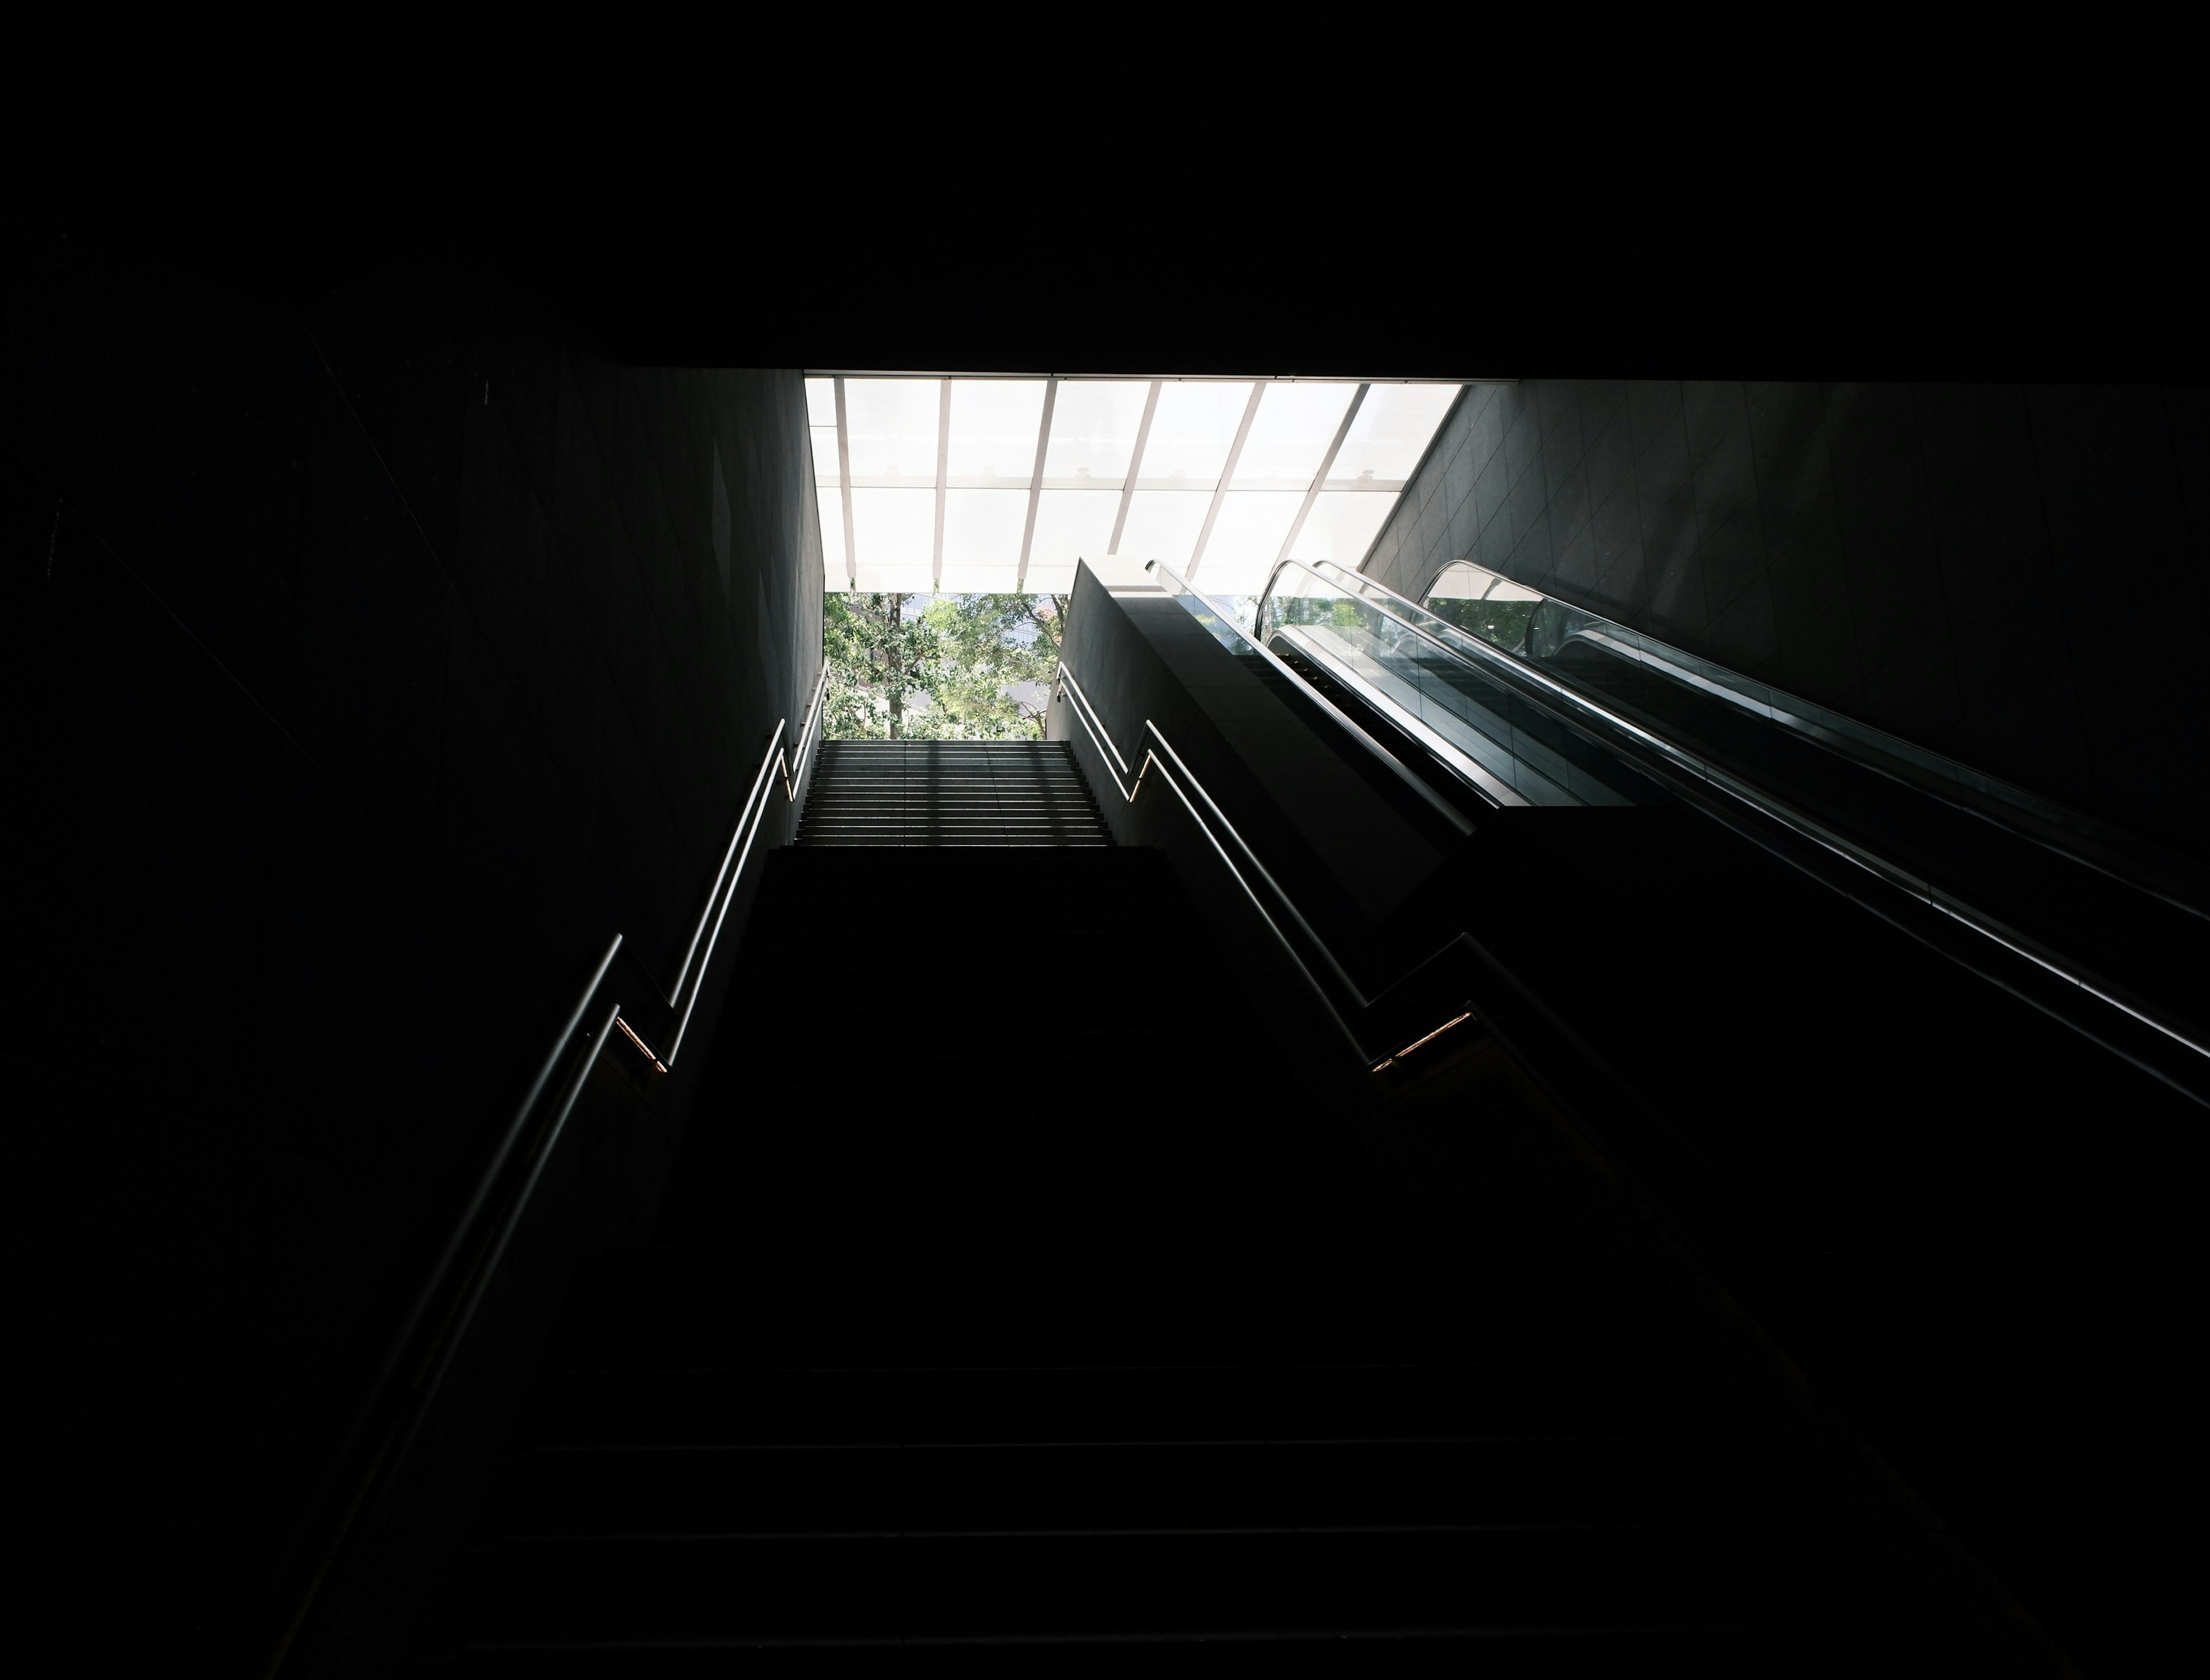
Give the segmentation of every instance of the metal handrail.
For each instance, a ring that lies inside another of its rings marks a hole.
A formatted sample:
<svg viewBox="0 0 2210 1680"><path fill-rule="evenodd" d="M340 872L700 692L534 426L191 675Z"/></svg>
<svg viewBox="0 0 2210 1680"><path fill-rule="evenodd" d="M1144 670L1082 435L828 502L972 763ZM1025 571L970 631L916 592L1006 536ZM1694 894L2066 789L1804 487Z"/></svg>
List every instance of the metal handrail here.
<svg viewBox="0 0 2210 1680"><path fill-rule="evenodd" d="M654 1053L625 1018L623 1004L603 998L625 939L615 934L521 1101L421 1285L415 1291L306 1502L312 1512L330 1514L298 1550L310 1560L255 1672L267 1680L284 1671L311 1619L341 1596L346 1567L371 1532L428 1416L602 1051L619 1029L664 1075L675 1061L703 989L723 926L766 812L770 771L779 769L788 802L797 802L820 725L829 670L825 660L792 755L782 746L788 718L778 720L672 985L662 993L634 960L630 964L667 1012L674 1035L664 1061ZM582 1036L589 1049L562 1084L551 1117L531 1139L532 1125L557 1074L574 1055L579 1028L594 1018L600 1024ZM499 1204L499 1187L525 1144L528 1164Z"/></svg>
<svg viewBox="0 0 2210 1680"><path fill-rule="evenodd" d="M1464 837L1474 833L1474 824L1339 708L1308 680L1271 650L1235 631L1245 649L1262 658L1322 710L1374 758L1435 811ZM1164 563L1155 559L1145 563L1145 568L1168 580L1174 589L1206 605L1227 626L1235 626L1235 615L1216 598L1199 590Z"/></svg>
<svg viewBox="0 0 2210 1680"><path fill-rule="evenodd" d="M1493 809L1524 807L1531 802L1523 791L1499 777L1423 718L1374 686L1362 675L1308 646L1313 638L1301 633L1304 627L1283 625L1275 633L1287 636L1293 628L1300 632L1288 638L1326 666L1331 680L1350 688L1362 702L1418 744Z"/></svg>
<svg viewBox="0 0 2210 1680"><path fill-rule="evenodd" d="M781 746L788 719L779 720L733 833L714 885L692 933L674 983L662 995L672 1015L685 994L686 979L691 982L665 1065L672 1066L685 1033L728 910L767 807L761 796L771 769L781 768L787 801L795 804L822 714L830 668L824 659L797 742L797 764L794 770ZM705 955L692 970L702 938L705 940ZM710 937L706 934L709 918L713 926Z"/></svg>
<svg viewBox="0 0 2210 1680"><path fill-rule="evenodd" d="M1058 681L1074 697L1076 715L1102 752L1111 755L1108 767L1117 789L1132 806L1153 766L1184 807L1281 946L1322 1003L1334 1024L1362 1062L1375 1072L1392 1057L1377 1062L1259 896L1182 784L1186 781L1274 897L1279 908L1295 922L1361 1009L1369 1007L1371 1001L1181 759L1153 719L1144 719L1144 732L1156 741L1156 748L1146 745L1132 784L1121 781L1131 767L1063 660L1058 663Z"/></svg>
<svg viewBox="0 0 2210 1680"><path fill-rule="evenodd" d="M1355 595L1404 632L1468 668L1486 666L1521 692L1536 689L1535 703L1566 715L1615 751L1617 738L1716 789L1826 852L1893 885L1969 930L2210 1061L2210 1047L2144 1003L2131 1001L2050 948L1935 885L1827 827L1805 812L1591 698L1538 668L1468 636L1458 647L1363 594ZM1295 567L1338 594L1353 595L1301 561L1286 560L1274 567L1260 600L1260 613L1283 572ZM2202 1099L2151 1064L2098 1037L2098 1041L2167 1085ZM2057 1014L2036 999L2026 1000L2076 1030L2083 1024Z"/></svg>

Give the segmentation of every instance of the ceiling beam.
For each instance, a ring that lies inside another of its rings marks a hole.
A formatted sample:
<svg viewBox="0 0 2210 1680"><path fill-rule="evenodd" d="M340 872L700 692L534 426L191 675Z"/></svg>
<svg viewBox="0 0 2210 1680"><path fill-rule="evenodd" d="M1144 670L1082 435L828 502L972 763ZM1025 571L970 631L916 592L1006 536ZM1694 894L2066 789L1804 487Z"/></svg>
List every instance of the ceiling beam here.
<svg viewBox="0 0 2210 1680"><path fill-rule="evenodd" d="M1135 443L1108 550L1108 555L1117 555L1146 448L1150 432L1162 386L1162 381L1155 379L1150 384Z"/></svg>
<svg viewBox="0 0 2210 1680"><path fill-rule="evenodd" d="M1276 567L1290 557L1290 553L1324 485L1371 386L1368 383L1359 384L1316 472L1274 563Z"/></svg>
<svg viewBox="0 0 2210 1680"><path fill-rule="evenodd" d="M1241 454L1269 381L1255 382L1190 559L1184 577L1193 581L1239 462Z"/></svg>
<svg viewBox="0 0 2210 1680"><path fill-rule="evenodd" d="M845 566L848 585L856 583L856 559L845 378L840 375L834 381L834 398L844 540Z"/></svg>
<svg viewBox="0 0 2210 1680"><path fill-rule="evenodd" d="M940 381L935 486L933 538L932 568L932 585L933 589L941 589L949 436L952 381L947 378Z"/></svg>
<svg viewBox="0 0 2210 1680"><path fill-rule="evenodd" d="M1055 404L1058 380L1055 377L1047 380L1030 492L1030 497L1016 583L1016 592L1025 592L1025 580L1036 521L1044 470Z"/></svg>

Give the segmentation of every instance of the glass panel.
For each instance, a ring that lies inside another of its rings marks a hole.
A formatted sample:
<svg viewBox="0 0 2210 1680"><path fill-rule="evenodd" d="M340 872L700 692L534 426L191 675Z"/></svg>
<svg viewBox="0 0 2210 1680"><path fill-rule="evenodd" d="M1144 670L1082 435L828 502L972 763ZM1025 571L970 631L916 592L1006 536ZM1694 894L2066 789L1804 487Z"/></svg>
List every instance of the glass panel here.
<svg viewBox="0 0 2210 1680"><path fill-rule="evenodd" d="M1510 652L1525 652L1537 607L1545 600L1542 594L1469 562L1457 562L1446 566L1428 589L1426 605L1437 616Z"/></svg>
<svg viewBox="0 0 2210 1680"><path fill-rule="evenodd" d="M834 426L811 428L812 444L817 485L830 486L840 482L839 475L840 468L836 432Z"/></svg>
<svg viewBox="0 0 2210 1680"><path fill-rule="evenodd" d="M1305 573L1379 608L1399 638L1414 637L1425 646L1414 656L1462 695L1475 697L1509 732L1510 750L1528 775L1513 784L1535 797L1537 776L1582 803L1642 801L1664 795L1604 743L1631 739L1633 753L1652 749L1768 808L1785 822L1824 826L1788 803L1804 792L1831 812L1854 809L1834 780L1850 758L1895 782L1915 783L1946 800L1990 799L2044 832L2088 833L2092 821L1915 746L1472 565L1461 561L1444 569L1428 591L1433 610L1401 601L1373 580L1325 562ZM1340 621L1308 617L1325 591L1284 577L1278 633L1316 638L1339 635ZM1493 644L1512 639L1501 615L1527 612L1525 642L1508 651ZM1854 837L1881 852L1893 835L1876 824ZM1893 879L1911 879L1889 854L1876 864ZM1886 791L1869 803L1894 814ZM1439 612L1470 620L1471 633Z"/></svg>
<svg viewBox="0 0 2210 1680"><path fill-rule="evenodd" d="M955 562L962 566L1017 566L1030 495L1026 490L946 490L943 556L947 580Z"/></svg>
<svg viewBox="0 0 2210 1680"><path fill-rule="evenodd" d="M919 563L925 578L933 559L935 494L933 487L923 490L856 489L852 491L856 558L863 567Z"/></svg>
<svg viewBox="0 0 2210 1680"><path fill-rule="evenodd" d="M1353 384L1273 383L1267 385L1236 468L1235 483L1237 487L1308 489L1356 387Z"/></svg>
<svg viewBox="0 0 2210 1680"><path fill-rule="evenodd" d="M1123 486L1150 388L1149 381L1061 381L1054 402L1052 432L1045 467L1046 481L1074 489L1096 485Z"/></svg>
<svg viewBox="0 0 2210 1680"><path fill-rule="evenodd" d="M1362 561L1399 499L1393 493L1324 491L1318 496L1293 548L1294 558L1310 560L1331 559L1354 568Z"/></svg>
<svg viewBox="0 0 2210 1680"><path fill-rule="evenodd" d="M833 378L809 378L805 382L809 423L811 426L826 426L833 429L836 423Z"/></svg>
<svg viewBox="0 0 2210 1680"><path fill-rule="evenodd" d="M841 491L826 488L817 493L825 577L830 588L842 588L845 581L845 538Z"/></svg>
<svg viewBox="0 0 2210 1680"><path fill-rule="evenodd" d="M847 416L851 468L855 480L903 479L934 486L939 385L935 380L850 380L846 381Z"/></svg>
<svg viewBox="0 0 2210 1680"><path fill-rule="evenodd" d="M1331 485L1361 480L1400 482L1410 476L1462 387L1446 384L1372 385L1328 477Z"/></svg>
<svg viewBox="0 0 2210 1680"><path fill-rule="evenodd" d="M1417 608L1389 609L1352 591L1366 581L1351 577L1346 585L1311 569L1293 565L1281 573L1254 634L1279 653L1295 652L1344 678L1380 707L1424 728L1471 781L1511 790L1530 804L1633 804L1642 780L1605 752L1527 701L1491 670L1419 632L1402 613L1428 617Z"/></svg>
<svg viewBox="0 0 2210 1680"><path fill-rule="evenodd" d="M1212 488L1217 485L1253 387L1247 383L1179 382L1163 385L1139 471L1139 485L1158 488Z"/></svg>
<svg viewBox="0 0 2210 1680"><path fill-rule="evenodd" d="M1212 499L1211 492L1138 490L1133 496L1118 553L1141 560L1161 559L1180 570L1186 566Z"/></svg>
<svg viewBox="0 0 2210 1680"><path fill-rule="evenodd" d="M1041 568L1058 566L1071 568L1080 555L1105 553L1121 496L1119 491L1077 491L1047 489L1039 495L1036 525L1029 555L1030 577L1036 577Z"/></svg>
<svg viewBox="0 0 2210 1680"><path fill-rule="evenodd" d="M947 475L949 483L986 486L999 483L1027 487L1035 471L1037 436L1047 381L953 380L951 386L951 432L947 452Z"/></svg>
<svg viewBox="0 0 2210 1680"><path fill-rule="evenodd" d="M1165 567L1158 567L1152 571L1156 581L1218 641L1232 653L1253 659L1261 657L1245 633L1245 625L1235 617L1233 605L1212 596L1209 589L1200 595L1196 587Z"/></svg>

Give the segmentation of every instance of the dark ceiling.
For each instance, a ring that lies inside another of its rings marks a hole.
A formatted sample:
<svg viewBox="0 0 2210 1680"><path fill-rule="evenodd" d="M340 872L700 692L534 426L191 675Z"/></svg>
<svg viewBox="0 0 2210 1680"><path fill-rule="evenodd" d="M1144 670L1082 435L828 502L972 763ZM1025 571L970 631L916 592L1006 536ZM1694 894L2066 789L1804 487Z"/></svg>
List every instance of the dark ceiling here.
<svg viewBox="0 0 2210 1680"><path fill-rule="evenodd" d="M2189 155L2140 124L2113 130L2065 104L1984 95L1984 81L1867 82L1843 64L1748 81L1720 65L1621 52L1611 70L1517 61L1506 75L1461 32L1422 51L1410 25L1358 53L1212 60L1212 75L1174 81L1174 54L1131 45L1079 77L938 76L882 45L855 71L816 34L691 56L679 43L519 64L482 54L435 71L402 53L336 81L257 75L168 86L113 122L42 124L26 145L33 215L113 214L180 246L251 288L304 301L412 244L461 233L504 241L631 358L662 362L920 369L1458 375L2167 378L2200 372L2181 172Z"/></svg>

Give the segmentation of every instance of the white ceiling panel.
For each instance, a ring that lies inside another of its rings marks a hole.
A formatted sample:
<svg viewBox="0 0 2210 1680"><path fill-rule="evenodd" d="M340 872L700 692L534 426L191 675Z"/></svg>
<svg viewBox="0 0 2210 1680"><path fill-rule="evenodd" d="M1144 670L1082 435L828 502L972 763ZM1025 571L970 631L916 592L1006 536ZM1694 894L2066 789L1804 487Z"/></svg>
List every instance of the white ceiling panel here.
<svg viewBox="0 0 2210 1680"><path fill-rule="evenodd" d="M954 565L1017 567L1030 493L1024 489L997 490L951 489L946 491L943 556L947 580Z"/></svg>
<svg viewBox="0 0 2210 1680"><path fill-rule="evenodd" d="M927 593L933 588L931 563L926 557L918 562L860 562L854 587L863 592Z"/></svg>
<svg viewBox="0 0 2210 1680"><path fill-rule="evenodd" d="M932 379L846 380L846 397L851 468L855 481L894 478L934 485L940 384Z"/></svg>
<svg viewBox="0 0 2210 1680"><path fill-rule="evenodd" d="M1002 484L1026 486L1032 479L1046 382L1032 380L957 380L952 382L946 480L952 485L982 486Z"/></svg>
<svg viewBox="0 0 2210 1680"><path fill-rule="evenodd" d="M994 593L1018 563L1032 493L1036 509L1026 586L1038 592L1067 588L1079 557L1106 558L1132 468L1136 476L1116 558L1131 565L1154 559L1186 569L1232 451L1237 462L1199 565L1207 589L1241 594L1259 586L1309 499L1293 553L1355 565L1364 555L1458 391L1459 386L1373 384L1362 401L1353 380L1088 379L844 377L841 439L835 377L818 374L805 380L828 588L844 587L846 560L840 454L851 466L852 563L872 589L927 589L941 527L944 588ZM1051 410L1042 480L1035 478L1046 406ZM939 423L946 412L942 489L938 488ZM1235 442L1247 412L1252 419L1239 453ZM1327 456L1339 430L1345 440L1331 463Z"/></svg>
<svg viewBox="0 0 2210 1680"><path fill-rule="evenodd" d="M1209 583L1218 569L1251 565L1267 568L1274 563L1306 495L1303 490L1288 491L1230 491L1222 499L1222 507L1199 564L1201 575Z"/></svg>
<svg viewBox="0 0 2210 1680"><path fill-rule="evenodd" d="M1052 433L1045 468L1048 483L1085 478L1092 483L1123 483L1150 390L1149 381L1062 381L1054 403Z"/></svg>
<svg viewBox="0 0 2210 1680"><path fill-rule="evenodd" d="M1324 491L1318 495L1291 551L1292 558L1307 560L1329 559L1353 568L1361 562L1398 501L1396 493L1368 491Z"/></svg>
<svg viewBox="0 0 2210 1680"><path fill-rule="evenodd" d="M1180 571L1187 566L1213 497L1210 491L1139 490L1132 497L1127 521L1118 551L1139 561L1159 559Z"/></svg>
<svg viewBox="0 0 2210 1680"><path fill-rule="evenodd" d="M945 593L1008 595L1016 591L1018 571L1017 565L988 565L954 561L947 549L940 589Z"/></svg>
<svg viewBox="0 0 2210 1680"><path fill-rule="evenodd" d="M829 586L841 588L845 581L845 536L841 491L831 488L817 492L824 564L824 577Z"/></svg>
<svg viewBox="0 0 2210 1680"><path fill-rule="evenodd" d="M1039 565L1033 559L1026 575L1025 592L1030 594L1066 593L1072 590L1078 566L1073 561L1057 562Z"/></svg>
<svg viewBox="0 0 2210 1680"><path fill-rule="evenodd" d="M1370 390L1328 475L1331 484L1366 477L1377 480L1400 482L1410 475L1461 387L1428 384L1374 384Z"/></svg>
<svg viewBox="0 0 2210 1680"><path fill-rule="evenodd" d="M1356 387L1349 384L1276 383L1267 386L1238 462L1234 483L1239 487L1306 490L1317 473Z"/></svg>
<svg viewBox="0 0 2210 1680"><path fill-rule="evenodd" d="M1139 486L1211 489L1217 485L1249 399L1252 385L1243 382L1169 382L1162 387L1138 474Z"/></svg>
<svg viewBox="0 0 2210 1680"><path fill-rule="evenodd" d="M917 559L926 575L933 562L935 496L933 486L927 489L861 488L852 491L855 558L861 567L881 565L903 565Z"/></svg>
<svg viewBox="0 0 2210 1680"><path fill-rule="evenodd" d="M1036 523L1028 561L1032 577L1040 568L1063 565L1069 567L1084 553L1102 554L1107 551L1120 499L1119 491L1045 489L1039 496Z"/></svg>

